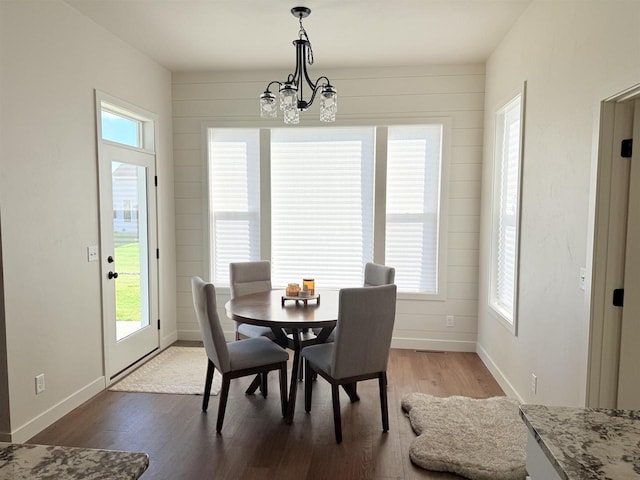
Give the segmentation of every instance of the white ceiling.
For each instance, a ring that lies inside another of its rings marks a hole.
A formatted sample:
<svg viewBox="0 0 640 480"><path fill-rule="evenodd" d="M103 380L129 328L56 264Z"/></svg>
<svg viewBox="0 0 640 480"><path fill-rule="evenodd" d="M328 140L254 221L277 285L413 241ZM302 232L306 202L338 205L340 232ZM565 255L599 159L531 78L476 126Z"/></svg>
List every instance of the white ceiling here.
<svg viewBox="0 0 640 480"><path fill-rule="evenodd" d="M210 0L65 0L69 5L172 71L232 70L292 67L295 62L295 51L291 42L298 38L298 20L289 12L292 7L302 5L311 8L312 13L303 23L313 47L317 68L388 66L484 62L532 0Z"/></svg>

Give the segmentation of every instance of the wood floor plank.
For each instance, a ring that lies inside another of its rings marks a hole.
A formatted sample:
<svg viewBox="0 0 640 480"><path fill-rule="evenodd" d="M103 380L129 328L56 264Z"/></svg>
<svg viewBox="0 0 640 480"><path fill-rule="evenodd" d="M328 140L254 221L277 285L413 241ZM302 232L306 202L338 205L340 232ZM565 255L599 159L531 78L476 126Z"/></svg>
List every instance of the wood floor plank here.
<svg viewBox="0 0 640 480"><path fill-rule="evenodd" d="M201 412L201 396L116 392L104 391L28 441L32 443L147 452L150 456L150 465L142 480L260 479L361 480L423 479L432 480L451 480L461 478L453 475L426 471L411 464L408 453L410 444L416 437L399 403L404 394L418 391L440 396L459 395L481 398L504 394L475 353L429 352L391 349L388 366L389 432L383 434L377 380L358 383L358 390L361 400L352 404L345 393L341 391L342 445L335 444L330 385L320 378L314 384L311 413L304 411L303 382L299 386L300 390L292 425L284 424L280 410L277 375L269 375L269 395L266 399L259 395L245 396L244 391L252 378L232 380L222 435L215 433L218 397L212 397L206 414Z"/></svg>

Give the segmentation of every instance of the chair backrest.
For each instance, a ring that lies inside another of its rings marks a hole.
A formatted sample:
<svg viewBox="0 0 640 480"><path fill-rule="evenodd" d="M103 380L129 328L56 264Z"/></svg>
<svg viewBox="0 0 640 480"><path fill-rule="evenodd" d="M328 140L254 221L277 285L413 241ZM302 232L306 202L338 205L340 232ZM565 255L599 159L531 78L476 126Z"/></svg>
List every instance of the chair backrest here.
<svg viewBox="0 0 640 480"><path fill-rule="evenodd" d="M229 264L230 280L230 293L232 299L240 296L272 290L271 277L271 269L269 261L256 261L254 262L238 262Z"/></svg>
<svg viewBox="0 0 640 480"><path fill-rule="evenodd" d="M208 357L223 374L231 370L229 355L223 330L220 324L217 308L216 294L214 285L203 281L200 277L195 276L191 279L193 302L196 315L200 328L206 353Z"/></svg>
<svg viewBox="0 0 640 480"><path fill-rule="evenodd" d="M395 318L396 306L396 284L379 286L341 289L339 295L339 308L332 362L332 377L339 379L383 371L386 369Z"/></svg>
<svg viewBox="0 0 640 480"><path fill-rule="evenodd" d="M364 287L368 287L375 286L393 284L395 277L395 268L369 262L365 264L364 277Z"/></svg>

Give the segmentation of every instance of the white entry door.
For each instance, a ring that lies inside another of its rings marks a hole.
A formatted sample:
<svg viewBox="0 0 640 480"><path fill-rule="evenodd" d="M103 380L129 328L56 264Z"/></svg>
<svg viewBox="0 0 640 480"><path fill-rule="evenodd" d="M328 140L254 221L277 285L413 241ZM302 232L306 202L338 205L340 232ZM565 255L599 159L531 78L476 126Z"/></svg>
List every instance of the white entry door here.
<svg viewBox="0 0 640 480"><path fill-rule="evenodd" d="M617 407L623 409L640 409L640 261L640 100L636 100L634 108L634 119L633 134L634 142L630 168L626 246L624 284L624 305L622 311L622 316Z"/></svg>
<svg viewBox="0 0 640 480"><path fill-rule="evenodd" d="M159 347L156 240L155 169L155 154L108 143L102 143L100 163L102 273L106 371L108 381Z"/></svg>

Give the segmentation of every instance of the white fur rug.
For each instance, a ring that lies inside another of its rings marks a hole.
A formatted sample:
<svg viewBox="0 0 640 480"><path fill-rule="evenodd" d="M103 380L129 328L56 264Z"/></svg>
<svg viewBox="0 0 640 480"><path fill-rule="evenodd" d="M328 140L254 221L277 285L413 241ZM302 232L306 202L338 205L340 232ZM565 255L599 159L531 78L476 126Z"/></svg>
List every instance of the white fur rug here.
<svg viewBox="0 0 640 480"><path fill-rule="evenodd" d="M450 472L474 480L522 480L526 478L525 460L526 454L527 428L519 416L519 404L516 400L506 397L494 397L486 399L475 399L460 396L438 397L420 393L412 393L402 397L402 408L407 413L414 431L418 436L410 446L410 458L413 463L428 470Z"/></svg>
<svg viewBox="0 0 640 480"><path fill-rule="evenodd" d="M171 346L144 364L120 381L109 387L111 391L145 392L151 393L192 394L203 395L207 363L207 357L203 347L181 347ZM217 395L221 387L221 376L216 369L213 379L211 395Z"/></svg>

